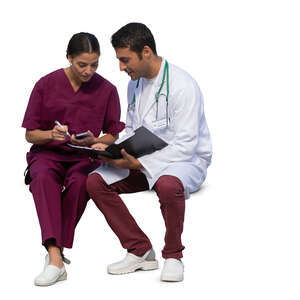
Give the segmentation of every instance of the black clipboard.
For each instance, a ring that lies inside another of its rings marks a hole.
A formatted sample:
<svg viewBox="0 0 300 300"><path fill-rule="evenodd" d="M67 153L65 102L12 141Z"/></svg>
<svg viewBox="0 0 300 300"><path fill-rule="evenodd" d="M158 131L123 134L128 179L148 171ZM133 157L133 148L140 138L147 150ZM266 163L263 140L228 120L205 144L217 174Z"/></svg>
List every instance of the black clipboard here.
<svg viewBox="0 0 300 300"><path fill-rule="evenodd" d="M71 147L82 151L89 152L90 157L98 157L98 154L109 158L116 159L122 158L121 149L125 149L126 152L136 158L149 154L162 149L168 145L166 142L146 128L142 126L134 131L134 135L128 138L122 142L118 144L112 144L107 147L105 151L102 151L87 147L76 146L71 144L67 145Z"/></svg>

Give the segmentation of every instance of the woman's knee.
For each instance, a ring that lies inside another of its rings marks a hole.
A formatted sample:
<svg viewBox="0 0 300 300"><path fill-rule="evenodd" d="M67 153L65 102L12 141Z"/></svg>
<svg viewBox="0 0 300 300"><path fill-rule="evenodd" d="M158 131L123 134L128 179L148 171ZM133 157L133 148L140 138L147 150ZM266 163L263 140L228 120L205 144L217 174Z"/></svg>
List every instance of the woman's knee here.
<svg viewBox="0 0 300 300"><path fill-rule="evenodd" d="M32 182L38 183L41 184L48 184L51 182L55 182L59 183L62 181L58 175L53 169L49 168L41 168L38 170L30 171L30 175Z"/></svg>
<svg viewBox="0 0 300 300"><path fill-rule="evenodd" d="M87 175L80 172L73 172L71 175L66 177L64 184L67 189L71 188L74 189L74 188L79 191L84 190L86 190L86 181L88 176Z"/></svg>

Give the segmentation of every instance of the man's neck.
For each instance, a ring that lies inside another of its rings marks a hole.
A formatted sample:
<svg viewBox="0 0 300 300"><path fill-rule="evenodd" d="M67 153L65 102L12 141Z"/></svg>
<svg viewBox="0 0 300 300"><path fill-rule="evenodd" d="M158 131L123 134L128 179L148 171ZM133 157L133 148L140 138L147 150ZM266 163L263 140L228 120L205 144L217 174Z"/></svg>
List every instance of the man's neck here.
<svg viewBox="0 0 300 300"><path fill-rule="evenodd" d="M153 61L151 61L149 71L147 75L147 76L144 77L147 79L151 79L157 76L160 70L162 61L162 58L158 56L154 56L153 59Z"/></svg>

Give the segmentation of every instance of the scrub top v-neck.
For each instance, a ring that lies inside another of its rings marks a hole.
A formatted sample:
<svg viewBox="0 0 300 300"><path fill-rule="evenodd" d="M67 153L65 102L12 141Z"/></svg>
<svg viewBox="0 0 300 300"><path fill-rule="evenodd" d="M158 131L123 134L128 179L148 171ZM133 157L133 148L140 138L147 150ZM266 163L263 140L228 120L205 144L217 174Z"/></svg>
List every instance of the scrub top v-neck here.
<svg viewBox="0 0 300 300"><path fill-rule="evenodd" d="M75 89L73 87L71 82L69 78L68 77L67 72L66 74L66 69L63 69L64 73L65 76L69 84L69 86L73 92L74 94L75 95L80 89L82 85L83 84L85 83L83 83L81 84L75 92Z"/></svg>

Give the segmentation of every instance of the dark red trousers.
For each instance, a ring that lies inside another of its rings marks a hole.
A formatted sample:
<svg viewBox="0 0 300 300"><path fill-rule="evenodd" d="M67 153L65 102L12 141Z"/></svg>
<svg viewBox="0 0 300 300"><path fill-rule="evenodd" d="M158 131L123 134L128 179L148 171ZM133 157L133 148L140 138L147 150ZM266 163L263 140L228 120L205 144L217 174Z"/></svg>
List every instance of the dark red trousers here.
<svg viewBox="0 0 300 300"><path fill-rule="evenodd" d="M148 190L148 183L144 174L141 171L131 170L130 175L126 178L108 186L99 174L92 174L88 176L87 185L87 191L97 206L104 215L109 225L119 239L122 245L127 251L136 255L142 255L152 248L150 240L139 227L119 195L123 193L133 193ZM164 175L158 179L154 187L159 199L161 211L164 219L166 228L165 241L165 245L162 254L163 258L181 258L184 247L181 242L181 236L183 229L185 206L184 189L180 180L175 176Z"/></svg>
<svg viewBox="0 0 300 300"><path fill-rule="evenodd" d="M30 191L32 192L41 228L42 240L43 246L50 239L54 239L57 246L71 248L73 243L75 228L85 209L89 198L86 188L86 181L88 174L98 166L98 162L93 163L87 158L79 161L69 162L57 161L46 158L38 158L30 165L30 176L32 180L30 184Z"/></svg>

